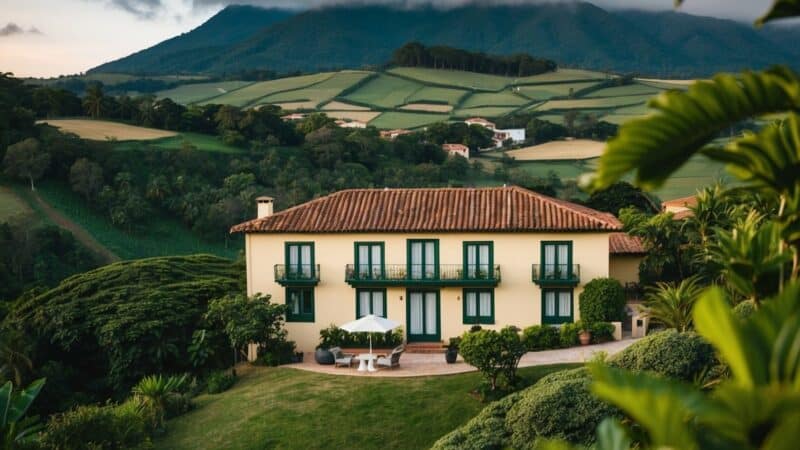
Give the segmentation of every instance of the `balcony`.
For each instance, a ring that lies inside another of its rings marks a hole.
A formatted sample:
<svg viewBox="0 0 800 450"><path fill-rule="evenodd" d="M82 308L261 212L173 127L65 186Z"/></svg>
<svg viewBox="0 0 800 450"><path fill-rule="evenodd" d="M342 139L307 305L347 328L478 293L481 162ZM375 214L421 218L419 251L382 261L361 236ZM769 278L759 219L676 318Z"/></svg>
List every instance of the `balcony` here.
<svg viewBox="0 0 800 450"><path fill-rule="evenodd" d="M356 287L375 286L427 286L434 287L457 286L468 286L491 287L497 286L501 278L500 265L495 265L488 271L472 267L467 270L461 264L432 266L386 265L381 268L377 267L364 267L360 270L356 270L356 266L350 264L346 266L345 281L352 286Z"/></svg>
<svg viewBox="0 0 800 450"><path fill-rule="evenodd" d="M576 286L580 281L580 266L576 264L572 265L562 264L546 264L542 265L534 264L532 267L532 279L535 284L542 286Z"/></svg>
<svg viewBox="0 0 800 450"><path fill-rule="evenodd" d="M297 266L275 265L274 268L275 281L283 286L314 286L319 283L320 265L303 265Z"/></svg>

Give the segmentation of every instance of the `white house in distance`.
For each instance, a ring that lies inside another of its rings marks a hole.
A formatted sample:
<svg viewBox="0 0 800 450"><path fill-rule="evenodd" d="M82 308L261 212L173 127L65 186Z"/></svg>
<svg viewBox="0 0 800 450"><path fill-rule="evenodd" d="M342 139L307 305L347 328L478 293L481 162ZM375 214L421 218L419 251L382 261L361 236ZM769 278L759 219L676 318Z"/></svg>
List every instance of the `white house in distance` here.
<svg viewBox="0 0 800 450"><path fill-rule="evenodd" d="M469 148L462 144L452 144L446 143L442 145L442 149L450 155L457 155L469 160Z"/></svg>
<svg viewBox="0 0 800 450"><path fill-rule="evenodd" d="M409 134L414 132L404 129L394 129L392 130L380 130L380 136L385 139L394 140L399 136Z"/></svg>
<svg viewBox="0 0 800 450"><path fill-rule="evenodd" d="M286 115L282 116L282 120L287 121L292 121L303 120L306 116L306 114L300 113L293 113Z"/></svg>
<svg viewBox="0 0 800 450"><path fill-rule="evenodd" d="M518 129L497 129L495 123L482 118L470 118L463 121L468 125L479 125L489 129L494 132L493 140L497 148L502 147L504 142L509 139L511 139L513 143L521 143L525 141L526 137L526 131L524 128Z"/></svg>
<svg viewBox="0 0 800 450"><path fill-rule="evenodd" d="M367 127L367 123L362 121L356 120L347 121L343 120L335 120L337 125L342 128L360 128L362 129Z"/></svg>

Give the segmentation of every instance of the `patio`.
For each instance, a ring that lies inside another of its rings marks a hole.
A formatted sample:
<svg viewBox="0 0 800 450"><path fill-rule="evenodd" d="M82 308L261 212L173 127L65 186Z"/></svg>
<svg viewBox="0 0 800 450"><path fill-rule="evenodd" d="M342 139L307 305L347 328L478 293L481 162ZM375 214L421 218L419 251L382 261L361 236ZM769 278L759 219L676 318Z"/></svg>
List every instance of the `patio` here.
<svg viewBox="0 0 800 450"><path fill-rule="evenodd" d="M455 364L447 364L443 353L403 353L399 367L394 369L381 369L375 372L357 372L357 363L351 367L335 367L331 365L320 365L315 362L313 353L305 353L303 363L291 364L283 367L335 375L375 377L409 377L447 375L468 372L476 370L473 366L466 364L460 356ZM585 362L591 359L595 353L602 351L612 355L626 348L638 340L631 338L601 344L535 352L529 352L522 357L519 367L527 367L563 363L576 363ZM376 350L375 353L387 353L392 350Z"/></svg>

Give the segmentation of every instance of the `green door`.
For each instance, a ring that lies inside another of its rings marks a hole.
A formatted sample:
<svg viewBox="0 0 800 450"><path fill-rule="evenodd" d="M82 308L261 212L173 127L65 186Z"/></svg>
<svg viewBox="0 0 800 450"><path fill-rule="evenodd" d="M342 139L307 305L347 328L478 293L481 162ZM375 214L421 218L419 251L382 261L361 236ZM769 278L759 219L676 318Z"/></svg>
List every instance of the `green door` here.
<svg viewBox="0 0 800 450"><path fill-rule="evenodd" d="M409 290L407 293L407 328L408 332L407 336L409 342L437 342L441 340L439 312L439 290Z"/></svg>

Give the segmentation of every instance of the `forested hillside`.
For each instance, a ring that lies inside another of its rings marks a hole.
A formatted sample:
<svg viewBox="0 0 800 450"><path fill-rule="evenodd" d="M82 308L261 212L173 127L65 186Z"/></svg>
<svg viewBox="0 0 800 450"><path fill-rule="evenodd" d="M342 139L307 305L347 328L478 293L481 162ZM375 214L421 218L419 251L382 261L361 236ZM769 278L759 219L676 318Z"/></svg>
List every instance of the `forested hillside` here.
<svg viewBox="0 0 800 450"><path fill-rule="evenodd" d="M229 7L193 31L132 55L97 67L96 72L149 73L229 73L247 69L271 69L283 73L299 70L308 71L381 65L387 62L395 49L410 41L418 41L426 45L441 45L496 54L524 53L557 61L558 65L676 77L707 76L716 71L761 67L778 62L795 64L800 51L792 42L792 30L774 29L757 30L738 22L671 12L608 11L588 3L553 2L522 5L470 5L451 9L419 8L397 9L379 6L342 6L310 10L294 14L251 7Z"/></svg>

